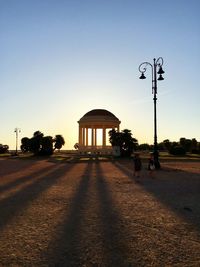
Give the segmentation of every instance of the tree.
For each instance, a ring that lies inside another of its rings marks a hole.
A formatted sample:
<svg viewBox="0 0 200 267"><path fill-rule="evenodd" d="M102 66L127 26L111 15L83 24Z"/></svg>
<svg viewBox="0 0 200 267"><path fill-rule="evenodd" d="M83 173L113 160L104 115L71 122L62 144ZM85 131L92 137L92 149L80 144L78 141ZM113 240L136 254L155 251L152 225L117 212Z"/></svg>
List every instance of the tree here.
<svg viewBox="0 0 200 267"><path fill-rule="evenodd" d="M63 137L61 136L63 135L56 135L54 139L54 143L55 141L54 146L54 151L56 149L60 150L65 143L65 141Z"/></svg>
<svg viewBox="0 0 200 267"><path fill-rule="evenodd" d="M25 137L21 139L21 146L20 147L22 152L25 152L23 153L30 151L30 139L27 137Z"/></svg>
<svg viewBox="0 0 200 267"><path fill-rule="evenodd" d="M173 145L175 146L171 147L170 152L170 154L174 155L178 155L182 156L186 154L186 152L184 148L182 146L178 145Z"/></svg>
<svg viewBox="0 0 200 267"><path fill-rule="evenodd" d="M138 147L139 150L150 150L150 145L147 143L142 143L144 144L140 144Z"/></svg>
<svg viewBox="0 0 200 267"><path fill-rule="evenodd" d="M8 153L9 146L7 145L0 144L0 154L3 154Z"/></svg>
<svg viewBox="0 0 200 267"><path fill-rule="evenodd" d="M174 141L172 142L168 139L166 139L160 143L158 143L158 147L159 151L166 150L171 154L183 155L187 153L185 152L190 152L196 154L200 154L200 142L198 142L195 138L189 139L187 139L183 137L182 136L179 140L179 142ZM153 150L154 145L142 144L138 146L139 151L140 150Z"/></svg>
<svg viewBox="0 0 200 267"><path fill-rule="evenodd" d="M35 131L37 132L34 132L33 136L30 140L30 152L32 152L36 155L41 153L40 152L42 148L42 139L44 135L44 134L39 131Z"/></svg>
<svg viewBox="0 0 200 267"><path fill-rule="evenodd" d="M113 129L109 131L109 142L110 142L112 146L120 146L120 142L121 144L120 139L120 132L118 132L114 129Z"/></svg>
<svg viewBox="0 0 200 267"><path fill-rule="evenodd" d="M179 140L180 146L182 146L186 152L190 152L192 147L192 141L190 139L182 138L184 137L180 138L180 142Z"/></svg>
<svg viewBox="0 0 200 267"><path fill-rule="evenodd" d="M56 149L60 149L65 143L64 138L63 139L62 135L56 135L54 139L50 136L44 136L44 134L42 132L38 131L34 132L34 133L32 138L25 137L21 139L21 150L24 152L31 152L35 154L33 155L52 155L54 150ZM54 148L53 146L54 143Z"/></svg>
<svg viewBox="0 0 200 267"><path fill-rule="evenodd" d="M158 143L157 147L158 145L158 150L161 151L165 151L165 149L166 151L165 146L163 142L159 143Z"/></svg>
<svg viewBox="0 0 200 267"><path fill-rule="evenodd" d="M166 150L169 151L170 151L172 144L169 139L165 139L163 142L163 144Z"/></svg>
<svg viewBox="0 0 200 267"><path fill-rule="evenodd" d="M113 129L109 131L109 140L112 146L119 146L120 148L121 157L122 156L131 156L134 148L135 150L138 146L138 142L137 139L133 138L132 135L131 131L127 129L122 130L124 131L118 132L114 129Z"/></svg>
<svg viewBox="0 0 200 267"><path fill-rule="evenodd" d="M133 138L132 135L131 131L127 129L124 129L121 133L121 140L122 144L121 148L122 156L126 156L130 157L134 149L136 149L138 147L138 143L137 139Z"/></svg>
<svg viewBox="0 0 200 267"><path fill-rule="evenodd" d="M41 145L41 148L39 152L39 155L52 155L53 153L53 138L50 136L44 136L46 137L42 137L40 145Z"/></svg>
<svg viewBox="0 0 200 267"><path fill-rule="evenodd" d="M194 138L192 138L191 143L192 141L191 147L192 145L192 151L197 151L198 149L198 143L196 139Z"/></svg>

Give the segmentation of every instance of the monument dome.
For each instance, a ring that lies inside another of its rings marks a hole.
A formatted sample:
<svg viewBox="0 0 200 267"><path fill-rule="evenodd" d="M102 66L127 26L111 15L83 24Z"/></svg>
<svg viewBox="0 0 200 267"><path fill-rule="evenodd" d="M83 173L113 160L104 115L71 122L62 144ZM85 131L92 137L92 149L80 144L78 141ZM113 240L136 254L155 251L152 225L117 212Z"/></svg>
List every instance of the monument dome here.
<svg viewBox="0 0 200 267"><path fill-rule="evenodd" d="M84 114L85 115L78 121L79 125L79 145L80 149L85 150L103 149L101 148L105 149L111 146L106 144L106 140L107 130L115 129L119 132L119 126L121 122L114 114L107 110L103 109L94 109ZM97 132L99 132L99 129L102 130L102 144L101 146L97 145Z"/></svg>
<svg viewBox="0 0 200 267"><path fill-rule="evenodd" d="M79 121L79 123L85 121L85 122L88 121L95 121L93 120L97 121L102 120L106 121L104 120L111 121L115 121L119 122L119 120L114 114L107 110L103 109L94 109L90 111L85 114Z"/></svg>

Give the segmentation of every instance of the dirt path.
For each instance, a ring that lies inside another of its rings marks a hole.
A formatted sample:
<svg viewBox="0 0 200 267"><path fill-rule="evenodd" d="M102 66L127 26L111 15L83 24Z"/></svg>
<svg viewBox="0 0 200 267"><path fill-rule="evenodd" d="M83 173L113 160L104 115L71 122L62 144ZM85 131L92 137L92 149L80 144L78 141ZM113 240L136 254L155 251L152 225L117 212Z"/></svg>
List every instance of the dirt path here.
<svg viewBox="0 0 200 267"><path fill-rule="evenodd" d="M98 266L102 267L119 266L200 266L200 163L190 163L186 164L176 163L176 165L164 163L164 170L156 172L151 178L146 170L142 170L142 176L138 182L133 178L132 164L130 160L118 161L90 161L75 163L58 163L45 160L39 161L10 159L0 160L0 266L83 266L87 267Z"/></svg>

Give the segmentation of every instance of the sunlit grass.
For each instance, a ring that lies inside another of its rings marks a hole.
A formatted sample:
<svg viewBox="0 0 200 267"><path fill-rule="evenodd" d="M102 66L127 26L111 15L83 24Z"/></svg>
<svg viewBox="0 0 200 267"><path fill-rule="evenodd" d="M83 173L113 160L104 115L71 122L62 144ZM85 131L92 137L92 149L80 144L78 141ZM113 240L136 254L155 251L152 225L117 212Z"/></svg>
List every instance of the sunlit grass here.
<svg viewBox="0 0 200 267"><path fill-rule="evenodd" d="M56 162L76 161L85 162L83 161L100 160L106 161L109 160L114 160L112 159L118 160L129 159L127 158L114 157L111 155L99 155L95 154L95 155L90 154L92 155L85 154L87 155L79 154L76 150L73 154L70 150L69 152L65 150L64 151L60 150L62 151L55 151L53 155L49 156L34 156L33 153L25 153L19 152L17 156L11 153L1 154L0 153L0 158L16 158L24 160L28 159L35 160L41 160L50 159ZM159 157L161 162L162 161L200 161L200 155L196 154L193 154L189 153L183 156L171 155L167 152L160 152ZM142 160L147 161L149 157L149 152L147 151L143 151L139 153Z"/></svg>
<svg viewBox="0 0 200 267"><path fill-rule="evenodd" d="M6 153L4 154L0 154L0 157L9 157L10 155L10 153Z"/></svg>

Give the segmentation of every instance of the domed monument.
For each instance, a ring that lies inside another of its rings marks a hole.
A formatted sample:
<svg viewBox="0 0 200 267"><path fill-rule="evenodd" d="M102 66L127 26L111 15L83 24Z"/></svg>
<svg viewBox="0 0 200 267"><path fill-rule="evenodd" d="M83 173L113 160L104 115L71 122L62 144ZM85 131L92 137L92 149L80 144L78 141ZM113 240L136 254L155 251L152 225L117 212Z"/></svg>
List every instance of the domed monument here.
<svg viewBox="0 0 200 267"><path fill-rule="evenodd" d="M95 152L99 152L102 150L106 151L107 150L111 150L111 145L106 143L106 134L107 130L115 129L115 130L119 131L119 126L121 122L114 114L104 109L95 109L88 112L78 121L79 125L79 150L82 151ZM101 145L97 144L97 132L97 130L99 134L99 129L100 129L102 137L102 141Z"/></svg>

